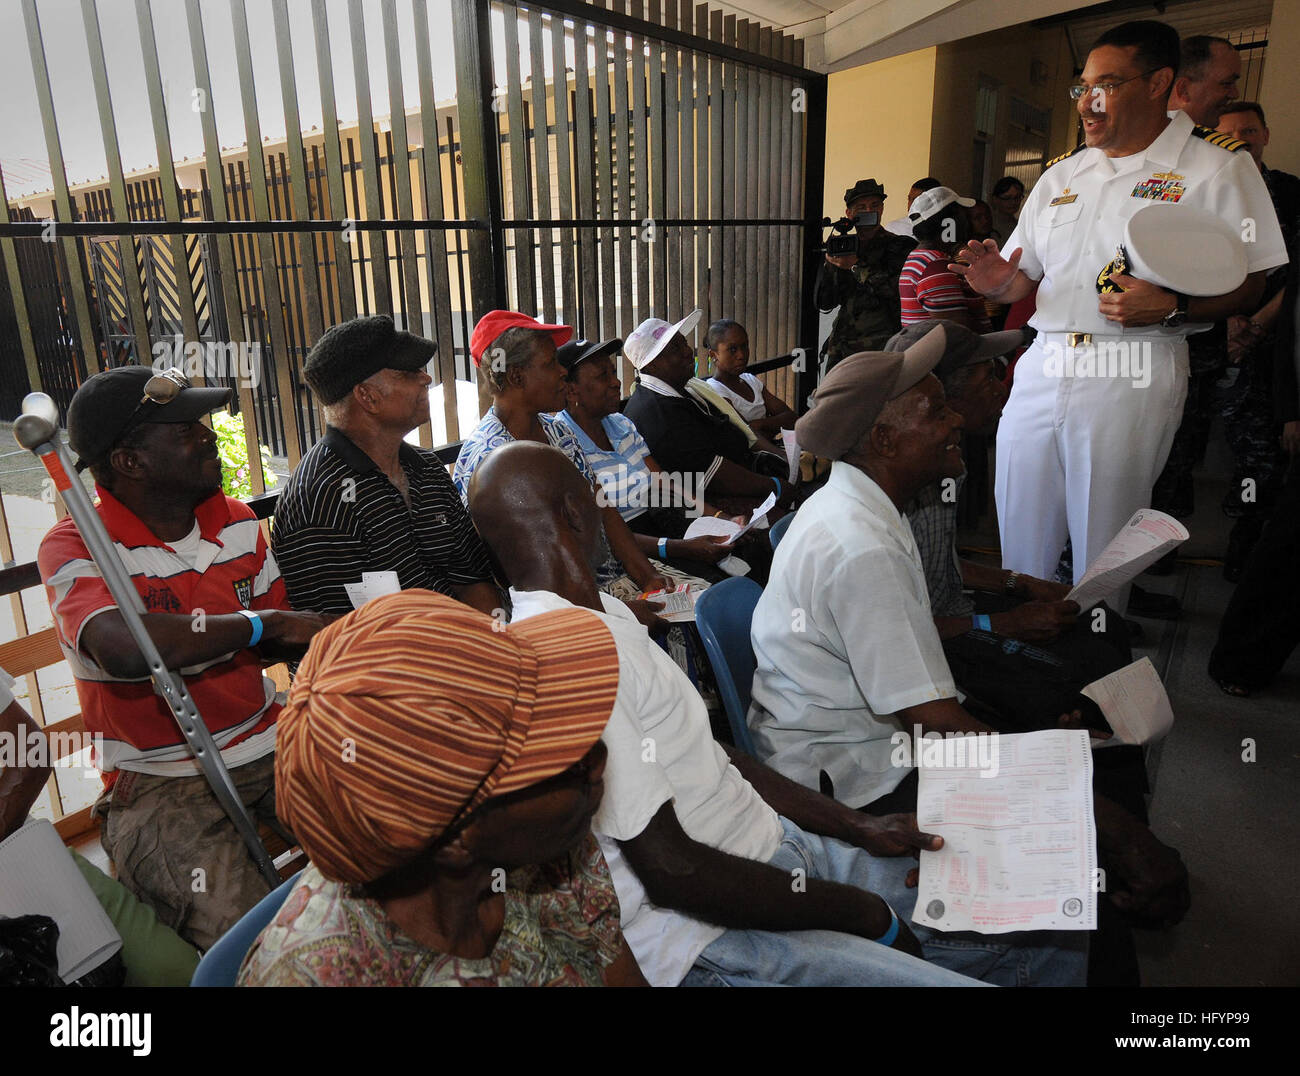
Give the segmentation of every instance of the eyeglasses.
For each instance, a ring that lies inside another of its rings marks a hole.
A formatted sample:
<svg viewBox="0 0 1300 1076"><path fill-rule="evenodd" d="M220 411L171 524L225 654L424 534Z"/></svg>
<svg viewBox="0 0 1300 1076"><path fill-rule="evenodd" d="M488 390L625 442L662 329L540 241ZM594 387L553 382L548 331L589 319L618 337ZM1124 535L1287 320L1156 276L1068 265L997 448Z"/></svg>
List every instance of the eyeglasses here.
<svg viewBox="0 0 1300 1076"><path fill-rule="evenodd" d="M1071 101L1077 101L1086 94L1090 93L1097 94L1099 91L1108 97L1113 95L1118 87L1140 78L1144 78L1154 73L1154 69L1119 81L1099 83L1090 87L1087 83L1077 83L1068 87L1068 93Z"/></svg>

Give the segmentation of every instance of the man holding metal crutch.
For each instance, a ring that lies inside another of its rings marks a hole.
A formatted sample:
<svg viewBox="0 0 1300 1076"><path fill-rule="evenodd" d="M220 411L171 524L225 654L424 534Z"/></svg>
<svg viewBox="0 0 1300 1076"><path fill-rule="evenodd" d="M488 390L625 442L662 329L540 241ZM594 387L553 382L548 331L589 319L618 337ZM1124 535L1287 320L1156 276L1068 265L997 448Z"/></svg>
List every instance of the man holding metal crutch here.
<svg viewBox="0 0 1300 1076"><path fill-rule="evenodd" d="M181 373L130 365L94 375L77 390L68 409L68 444L95 478L99 503L92 507L80 483L69 477L52 401L38 394L27 397L14 436L41 458L70 511L43 539L37 558L63 651L76 679L85 728L96 737L95 760L106 787L93 812L102 819L101 840L123 883L186 939L205 950L273 885L276 874L251 818L276 826L273 763L275 723L280 706L263 666L300 656L325 621L316 614L291 612L277 566L249 506L223 494L215 434L199 420L228 401L229 389L192 386Z"/></svg>

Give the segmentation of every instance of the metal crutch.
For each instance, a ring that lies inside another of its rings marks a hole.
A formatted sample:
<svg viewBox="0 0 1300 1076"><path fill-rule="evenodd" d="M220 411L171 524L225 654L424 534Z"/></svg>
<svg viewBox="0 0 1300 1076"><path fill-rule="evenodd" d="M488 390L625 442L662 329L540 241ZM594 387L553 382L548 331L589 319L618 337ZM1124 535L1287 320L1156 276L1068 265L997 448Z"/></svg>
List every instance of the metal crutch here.
<svg viewBox="0 0 1300 1076"><path fill-rule="evenodd" d="M220 753L181 676L167 669L141 618L147 612L82 484L68 476L75 471L59 435L57 406L47 393L29 393L22 402L22 412L12 430L19 445L33 452L41 461L64 502L150 670L155 690L165 698L218 802L234 824L269 887L274 890L281 882L276 868L236 790Z"/></svg>

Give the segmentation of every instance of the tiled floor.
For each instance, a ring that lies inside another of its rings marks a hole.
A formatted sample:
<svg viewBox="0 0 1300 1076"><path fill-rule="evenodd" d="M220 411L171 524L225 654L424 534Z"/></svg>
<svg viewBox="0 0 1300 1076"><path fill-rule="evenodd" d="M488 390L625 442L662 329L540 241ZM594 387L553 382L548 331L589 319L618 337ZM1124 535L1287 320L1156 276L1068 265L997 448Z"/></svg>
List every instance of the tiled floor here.
<svg viewBox="0 0 1300 1076"><path fill-rule="evenodd" d="M1225 696L1207 675L1206 664L1233 586L1223 580L1219 563L1231 523L1219 510L1229 463L1217 427L1206 462L1197 475L1197 513L1187 524L1192 537L1179 549L1180 563L1174 575L1139 580L1148 589L1182 596L1185 616L1177 622L1142 621L1148 635L1134 656L1148 655L1162 672L1175 714L1175 727L1147 760L1155 784L1150 806L1153 832L1181 852L1191 877L1193 906L1183 923L1168 932L1139 932L1137 948L1146 986L1295 985L1300 982L1300 918L1295 913L1296 894L1300 892L1300 815L1295 808L1300 778L1300 651L1296 652L1276 684L1248 700ZM980 529L962 537L972 545L988 548L996 544L995 526L986 515ZM1244 761L1253 743L1253 761Z"/></svg>

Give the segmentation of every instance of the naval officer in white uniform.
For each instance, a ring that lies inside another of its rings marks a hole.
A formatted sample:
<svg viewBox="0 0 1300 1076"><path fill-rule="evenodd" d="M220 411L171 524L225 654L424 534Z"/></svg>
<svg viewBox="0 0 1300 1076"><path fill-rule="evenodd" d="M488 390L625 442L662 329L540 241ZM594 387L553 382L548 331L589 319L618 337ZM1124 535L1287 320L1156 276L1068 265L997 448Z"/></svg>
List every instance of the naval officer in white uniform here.
<svg viewBox="0 0 1300 1076"><path fill-rule="evenodd" d="M996 497L1005 568L1050 579L1068 536L1072 540L1075 581L1135 511L1147 505L1181 417L1188 377L1186 335L1258 304L1266 271L1288 260L1267 190L1242 145L1165 109L1179 59L1178 34L1164 23L1141 21L1124 24L1104 34L1092 49L1078 84L1072 90L1084 130L1084 144L1048 165L1026 202L1003 259L995 241L973 242L959 255L969 266L955 266L979 292L1002 303L1027 296L1038 281L1037 310L1030 322L1040 333L1016 367L1014 386L997 435ZM1130 275L1114 262L1130 216L1156 202L1205 209L1241 231L1247 250L1248 277L1231 292L1192 299Z"/></svg>

